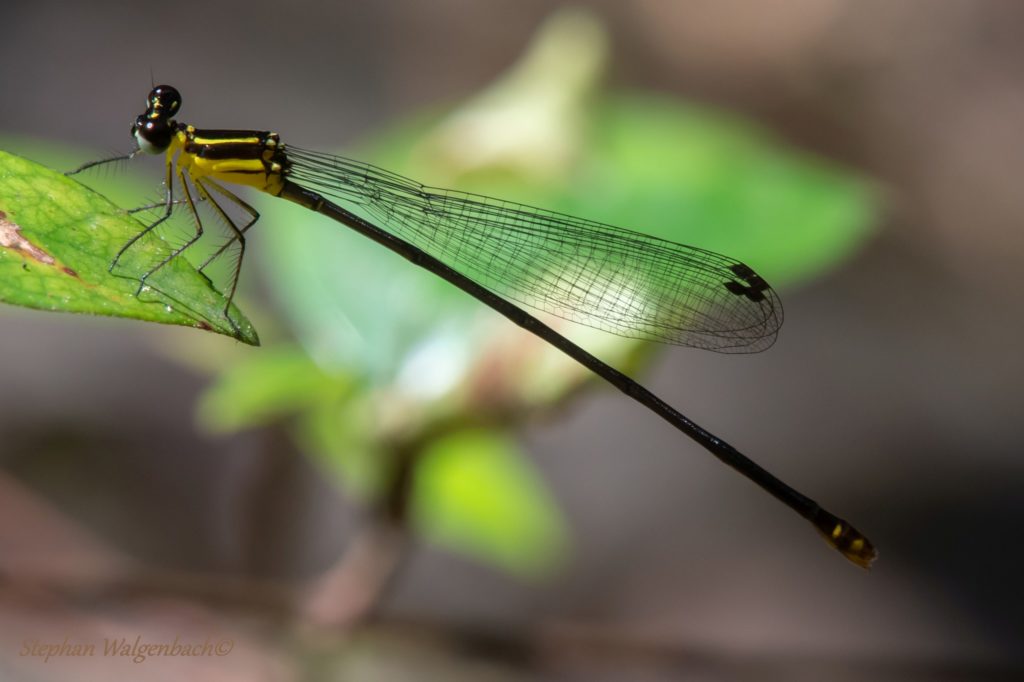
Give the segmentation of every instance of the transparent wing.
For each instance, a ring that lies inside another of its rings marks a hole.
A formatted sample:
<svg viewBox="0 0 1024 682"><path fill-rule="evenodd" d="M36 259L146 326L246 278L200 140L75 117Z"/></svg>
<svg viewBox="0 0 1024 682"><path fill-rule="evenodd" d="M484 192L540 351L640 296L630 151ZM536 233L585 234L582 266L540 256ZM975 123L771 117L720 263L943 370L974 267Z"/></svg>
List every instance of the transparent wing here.
<svg viewBox="0 0 1024 682"><path fill-rule="evenodd" d="M720 254L603 224L524 205L457 191L429 187L369 164L288 146L289 177L298 184L359 207L378 221L379 226L425 251L505 298L566 319L619 335L722 352L757 352L772 346L783 321L781 301L764 280L745 264Z"/></svg>

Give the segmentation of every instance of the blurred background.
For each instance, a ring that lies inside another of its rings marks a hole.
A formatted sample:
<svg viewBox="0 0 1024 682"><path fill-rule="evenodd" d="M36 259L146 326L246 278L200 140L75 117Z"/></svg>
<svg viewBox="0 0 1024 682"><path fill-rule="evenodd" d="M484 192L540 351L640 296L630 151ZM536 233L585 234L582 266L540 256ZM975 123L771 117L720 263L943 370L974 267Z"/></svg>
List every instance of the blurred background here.
<svg viewBox="0 0 1024 682"><path fill-rule="evenodd" d="M263 349L202 332L122 320L0 308L0 662L4 679L446 679L668 680L673 679L1019 679L1024 673L1024 601L1017 534L1024 521L1019 334L1024 327L1016 290L1022 253L1024 137L1024 6L1011 1L815 0L562 3L518 0L352 3L56 3L7 1L0 55L0 147L63 168L132 147L127 132L153 80L178 86L185 99L180 119L202 127L274 129L296 146L347 153L428 182L514 198L720 251L749 262L781 291L787 318L778 343L765 354L733 356L635 343L564 324L564 333L634 375L673 405L868 534L881 551L876 566L864 573L831 551L793 514L652 415L458 294L314 214L262 200L238 303L259 328ZM231 640L226 656L146 659L23 656L26 642L174 641ZM114 179L154 196L160 162L141 158Z"/></svg>

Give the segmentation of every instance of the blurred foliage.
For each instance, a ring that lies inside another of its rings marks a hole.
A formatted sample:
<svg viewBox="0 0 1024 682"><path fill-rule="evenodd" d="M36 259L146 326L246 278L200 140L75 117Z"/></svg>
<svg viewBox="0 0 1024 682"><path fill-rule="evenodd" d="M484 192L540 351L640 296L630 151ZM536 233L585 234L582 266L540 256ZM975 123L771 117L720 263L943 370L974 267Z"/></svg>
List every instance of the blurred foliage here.
<svg viewBox="0 0 1024 682"><path fill-rule="evenodd" d="M115 316L208 329L236 337L223 312L226 300L184 259L171 262L152 278L151 285L136 297L138 282L133 276L117 276L107 271L113 256L129 239L143 230L145 226L104 197L63 174L6 152L0 152L0 301L45 310ZM123 260L126 272L140 272L140 257L145 257L141 240L139 249L131 249ZM258 344L253 327L234 310L243 332L237 337L248 343Z"/></svg>
<svg viewBox="0 0 1024 682"><path fill-rule="evenodd" d="M230 431L261 426L313 410L319 405L347 400L353 389L341 374L327 374L305 354L292 346L281 344L254 355L249 355L242 361L235 364L222 374L217 384L205 393L199 405L199 413L204 425L211 431Z"/></svg>
<svg viewBox="0 0 1024 682"><path fill-rule="evenodd" d="M461 432L433 440L423 451L417 467L413 505L415 524L426 538L454 546L472 549L475 553L522 575L544 574L562 559L566 536L557 508L541 478L508 438L487 429Z"/></svg>
<svg viewBox="0 0 1024 682"><path fill-rule="evenodd" d="M427 536L526 576L553 567L564 552L564 524L532 466L503 434L532 415L563 403L591 378L577 365L434 276L329 221L279 202L265 205L264 220L289 228L265 231L264 257L272 288L305 354L346 386L361 385L332 407L311 406L294 431L299 443L338 471L349 489L376 496L396 453L415 443L422 458L415 488L414 523ZM487 90L449 111L424 113L383 131L365 146L360 157L428 184L459 188L593 218L721 252L748 261L774 285L799 282L832 268L869 234L876 211L871 184L824 161L789 148L747 121L667 97L602 90L599 78L607 49L603 32L588 16L570 11L551 20L519 64ZM653 346L544 318L583 345L627 372L637 370Z"/></svg>

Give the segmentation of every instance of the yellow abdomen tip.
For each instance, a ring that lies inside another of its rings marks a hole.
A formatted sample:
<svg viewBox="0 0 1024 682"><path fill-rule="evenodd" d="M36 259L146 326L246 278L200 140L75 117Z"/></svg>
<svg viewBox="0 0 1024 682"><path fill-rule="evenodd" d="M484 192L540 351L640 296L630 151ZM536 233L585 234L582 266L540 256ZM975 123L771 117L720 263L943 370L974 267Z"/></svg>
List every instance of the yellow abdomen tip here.
<svg viewBox="0 0 1024 682"><path fill-rule="evenodd" d="M827 542L845 556L850 561L865 569L869 569L878 555L877 551L868 538L847 522L822 511L823 518L813 521L815 526L825 537Z"/></svg>

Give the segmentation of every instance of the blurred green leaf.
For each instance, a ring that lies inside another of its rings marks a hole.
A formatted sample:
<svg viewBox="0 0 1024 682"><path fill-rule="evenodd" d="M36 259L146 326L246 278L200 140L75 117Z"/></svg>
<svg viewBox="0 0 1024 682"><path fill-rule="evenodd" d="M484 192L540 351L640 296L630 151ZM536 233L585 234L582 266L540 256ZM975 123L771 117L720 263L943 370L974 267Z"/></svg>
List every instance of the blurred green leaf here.
<svg viewBox="0 0 1024 682"><path fill-rule="evenodd" d="M229 432L264 424L334 404L353 390L353 382L350 377L338 373L328 374L312 361L309 356L294 346L282 345L245 358L220 375L215 382L202 396L197 407L200 423L213 432Z"/></svg>
<svg viewBox="0 0 1024 682"><path fill-rule="evenodd" d="M413 511L417 528L429 539L483 559L523 576L541 576L555 568L564 557L567 544L567 533L558 510L541 478L514 444L504 437L485 431L469 431L448 436L433 443L422 455L416 471Z"/></svg>
<svg viewBox="0 0 1024 682"><path fill-rule="evenodd" d="M274 292L307 351L326 366L352 367L380 384L392 380L403 358L441 325L466 327L475 308L465 295L430 273L409 265L407 261L337 223L286 202L271 202L260 208L268 228L262 235L266 247L261 254L273 278ZM285 224L288 229L272 229Z"/></svg>
<svg viewBox="0 0 1024 682"><path fill-rule="evenodd" d="M301 449L312 455L336 475L346 491L364 501L375 499L382 491L394 464L375 438L378 434L373 427L378 417L364 393L356 393L344 402L324 403L304 413L293 432Z"/></svg>
<svg viewBox="0 0 1024 682"><path fill-rule="evenodd" d="M629 95L607 99L595 115L592 152L579 172L580 180L559 208L574 212L587 211L605 221L732 256L748 263L775 285L783 287L816 276L835 266L874 231L878 210L875 190L865 178L779 141L763 129L736 116L664 97Z"/></svg>
<svg viewBox="0 0 1024 682"><path fill-rule="evenodd" d="M422 116L377 137L364 158L428 184L440 184L562 211L720 252L748 262L778 288L805 280L836 266L871 234L878 210L872 184L819 158L784 145L763 130L736 117L665 97L611 94L589 106L588 133L573 165L559 181L511 165L477 168L458 166L458 156L439 148L432 132L440 129L438 116ZM442 324L466 325L477 304L453 288L372 243L322 218L267 206L266 221L297 225L286 230L267 230L269 264L278 295L308 350L342 364L366 367L383 380L411 347Z"/></svg>
<svg viewBox="0 0 1024 682"><path fill-rule="evenodd" d="M464 190L540 206L719 252L746 261L780 287L802 282L837 265L873 232L879 210L877 191L866 178L777 140L767 131L732 114L662 96L638 94L608 94L589 106L588 134L575 162L560 182L515 166L476 167L458 165L451 153L432 142L433 131L440 129L437 117L418 118L396 127L373 140L368 157L383 166L427 183L446 181Z"/></svg>
<svg viewBox="0 0 1024 682"><path fill-rule="evenodd" d="M38 309L114 316L209 329L258 346L258 339L250 323L233 306L232 314L242 331L236 334L223 314L225 299L184 258L172 261L151 279L153 285L136 298L137 280L108 273L109 264L122 245L145 227L104 197L68 177L20 157L0 151L0 301ZM146 254L141 242L139 249L131 249L125 261L128 269Z"/></svg>

